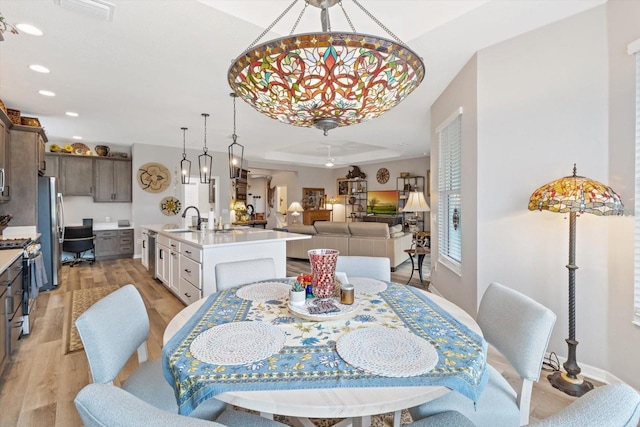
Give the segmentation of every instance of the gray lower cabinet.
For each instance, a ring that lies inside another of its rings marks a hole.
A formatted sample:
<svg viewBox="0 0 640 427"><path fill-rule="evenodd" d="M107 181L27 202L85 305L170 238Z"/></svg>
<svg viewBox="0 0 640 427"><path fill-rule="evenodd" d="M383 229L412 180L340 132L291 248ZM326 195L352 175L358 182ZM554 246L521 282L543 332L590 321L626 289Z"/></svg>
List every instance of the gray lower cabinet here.
<svg viewBox="0 0 640 427"><path fill-rule="evenodd" d="M94 181L95 190L94 199L95 202L132 202L132 178L131 161L126 159L95 158Z"/></svg>
<svg viewBox="0 0 640 427"><path fill-rule="evenodd" d="M93 196L93 158L88 156L67 155L59 157L59 168L58 172L61 185L61 191L63 195L72 196Z"/></svg>
<svg viewBox="0 0 640 427"><path fill-rule="evenodd" d="M125 229L121 230L103 230L95 231L96 238L95 245L95 250L96 260L103 260L132 257L134 252L133 245L133 229Z"/></svg>

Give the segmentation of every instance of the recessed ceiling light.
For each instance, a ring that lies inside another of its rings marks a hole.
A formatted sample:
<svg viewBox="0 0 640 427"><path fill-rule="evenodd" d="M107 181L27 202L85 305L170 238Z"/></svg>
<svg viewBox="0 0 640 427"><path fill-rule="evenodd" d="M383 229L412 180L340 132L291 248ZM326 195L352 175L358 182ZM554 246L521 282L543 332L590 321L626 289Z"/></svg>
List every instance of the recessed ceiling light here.
<svg viewBox="0 0 640 427"><path fill-rule="evenodd" d="M21 23L16 25L16 28L22 32L32 35L37 36L41 36L44 34L41 30L34 26L30 24Z"/></svg>
<svg viewBox="0 0 640 427"><path fill-rule="evenodd" d="M50 91L44 90L40 90L38 93L44 96L53 97L55 96L55 93Z"/></svg>
<svg viewBox="0 0 640 427"><path fill-rule="evenodd" d="M81 140L84 139L80 136L73 136L72 138L76 140Z"/></svg>
<svg viewBox="0 0 640 427"><path fill-rule="evenodd" d="M35 64L31 65L28 67L33 71L35 71L41 73L50 73L50 71L48 68L41 65Z"/></svg>
<svg viewBox="0 0 640 427"><path fill-rule="evenodd" d="M78 113L72 112L67 112L65 113L67 116L74 117L78 117L79 115Z"/></svg>

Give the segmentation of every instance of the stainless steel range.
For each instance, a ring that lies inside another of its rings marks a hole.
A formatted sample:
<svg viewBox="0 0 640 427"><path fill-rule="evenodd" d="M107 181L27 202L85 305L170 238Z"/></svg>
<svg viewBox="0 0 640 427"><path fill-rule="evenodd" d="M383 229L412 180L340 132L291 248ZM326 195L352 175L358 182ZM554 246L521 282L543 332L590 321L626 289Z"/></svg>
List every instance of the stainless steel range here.
<svg viewBox="0 0 640 427"><path fill-rule="evenodd" d="M32 287L33 281L32 279L36 261L41 252L40 243L29 238L2 238L0 242L0 250L11 249L22 249L22 257L15 261L7 271L8 277L3 283L9 283L6 294L7 300L5 318L1 321L6 330L6 342L4 346L7 354L11 354L17 340L22 335L30 334L32 320L30 315L35 307L35 296Z"/></svg>

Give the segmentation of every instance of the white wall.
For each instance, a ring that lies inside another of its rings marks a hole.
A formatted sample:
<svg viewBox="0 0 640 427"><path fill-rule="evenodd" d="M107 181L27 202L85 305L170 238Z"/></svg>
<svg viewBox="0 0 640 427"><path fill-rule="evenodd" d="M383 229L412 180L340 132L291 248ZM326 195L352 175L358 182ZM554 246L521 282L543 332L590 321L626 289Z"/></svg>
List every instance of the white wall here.
<svg viewBox="0 0 640 427"><path fill-rule="evenodd" d="M109 217L111 223L121 219L131 219L131 203L94 203L92 197L76 196L64 196L65 218L66 225L81 225L84 218L93 218L94 223L105 223Z"/></svg>
<svg viewBox="0 0 640 427"><path fill-rule="evenodd" d="M635 133L635 58L626 54L627 44L640 38L640 27L637 20L640 15L640 2L610 0L607 4L609 72L609 183L622 196L628 216L612 218L608 220L609 229L608 276L606 281L608 290L606 336L605 347L608 351L608 360L607 371L633 385L636 389L640 389L640 366L637 362L637 356L640 352L640 327L631 324L633 293L633 245L634 223L635 182L634 175Z"/></svg>
<svg viewBox="0 0 640 427"><path fill-rule="evenodd" d="M602 6L480 51L477 55L477 142L463 140L463 163L477 151L477 174L474 181L465 170L463 185L476 187L477 237L467 238L467 224L463 223L464 251L476 251L477 279L464 276L458 280L437 273L432 275L436 288L446 290L460 282L467 284L470 292L480 297L491 281L498 281L532 297L553 310L558 318L548 349L563 357L567 357L568 315L568 219L563 215L527 210L528 198L537 187L571 173L576 162L579 174L610 184L621 193L626 205L633 204L633 111L633 59L625 58L626 44L640 37L637 19L640 14L640 3L613 0ZM636 362L640 349L640 328L632 326L633 248L633 219L629 217L601 217L581 215L577 225L576 261L579 268L576 273L576 338L580 342L577 353L578 363L596 375L601 368L604 380L622 380L640 389L640 368ZM473 98L473 93L456 93L461 87L449 87L441 97ZM470 297L465 295L447 295L465 308ZM432 109L432 124L437 127L436 112L437 102Z"/></svg>
<svg viewBox="0 0 640 427"><path fill-rule="evenodd" d="M476 184L477 174L477 59L474 55L431 107L432 134L431 139L432 143L431 150L432 190L431 194L432 206L432 229L437 231L438 223L437 213L438 201L438 137L434 130L462 107L463 111L462 121L462 182L461 229L463 234L462 263L462 272L461 276L438 261L438 246L437 233L433 232L431 241L432 259L431 279L438 293L453 301L472 315L476 314L479 297L477 284L477 250L476 241L477 227L476 220L478 188Z"/></svg>
<svg viewBox="0 0 640 427"><path fill-rule="evenodd" d="M163 198L169 196L174 196L184 203L184 195L179 173L176 181L175 171L179 171L182 158L182 147L166 147L138 144L132 145L133 176L132 195L133 199L132 210L132 219L135 226L135 253L137 257L140 253L141 225L154 224L174 224L182 226L184 223L181 215L185 208L183 203L181 214L173 216L165 216L160 209L160 203ZM140 166L152 162L160 163L169 169L172 181L168 188L159 193L152 193L143 190L137 182L137 172ZM227 219L229 214L230 182L228 171L228 153L214 152L210 151L213 158L213 174L220 177L219 187L221 204L220 209L220 215ZM192 182L198 179L198 161L197 157L203 151L187 149L187 158L192 162L191 169ZM201 215L206 218L207 212L201 210ZM196 212L190 210L189 215Z"/></svg>
<svg viewBox="0 0 640 427"><path fill-rule="evenodd" d="M527 210L528 201L535 188L572 173L573 164L577 162L578 174L608 183L607 122L607 77L606 8L602 6L481 51L478 56L478 290L481 295L491 281L497 281L527 294L553 310L558 317L548 349L566 357L568 326L568 274L567 270L569 226L566 215ZM580 268L576 273L576 337L580 343L577 361L597 366L606 366L606 309L599 303L607 299L606 277L608 244L607 233L608 219L585 214L577 220L576 262Z"/></svg>

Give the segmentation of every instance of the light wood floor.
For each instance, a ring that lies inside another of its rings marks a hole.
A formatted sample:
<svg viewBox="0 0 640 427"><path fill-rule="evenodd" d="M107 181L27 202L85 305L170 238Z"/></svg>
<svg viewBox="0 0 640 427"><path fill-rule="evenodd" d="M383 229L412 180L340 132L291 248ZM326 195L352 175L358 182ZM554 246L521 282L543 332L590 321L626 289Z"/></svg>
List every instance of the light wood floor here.
<svg viewBox="0 0 640 427"><path fill-rule="evenodd" d="M140 291L147 307L150 320L149 357L155 359L161 356L162 335L167 323L184 306L145 270L138 258L98 262L91 266L62 267L62 286L57 290L41 293L37 305L37 315L30 335L19 342L18 348L0 378L0 426L51 426L70 427L82 425L73 404L73 400L77 392L91 380L84 350L63 355L62 333L64 314L69 308L71 290L113 284L133 283ZM546 372L542 372L541 381L534 386L531 414L533 419L545 418L561 409L574 399L552 388L546 379ZM489 362L499 370L513 383L517 376L500 355L490 350ZM392 280L401 283L406 283L411 272L411 262L405 262L392 276ZM289 276L310 271L308 263L301 261L288 261L287 272ZM132 359L120 376L124 379L136 364ZM415 275L410 284L421 286ZM425 261L424 270L427 275L429 267Z"/></svg>

